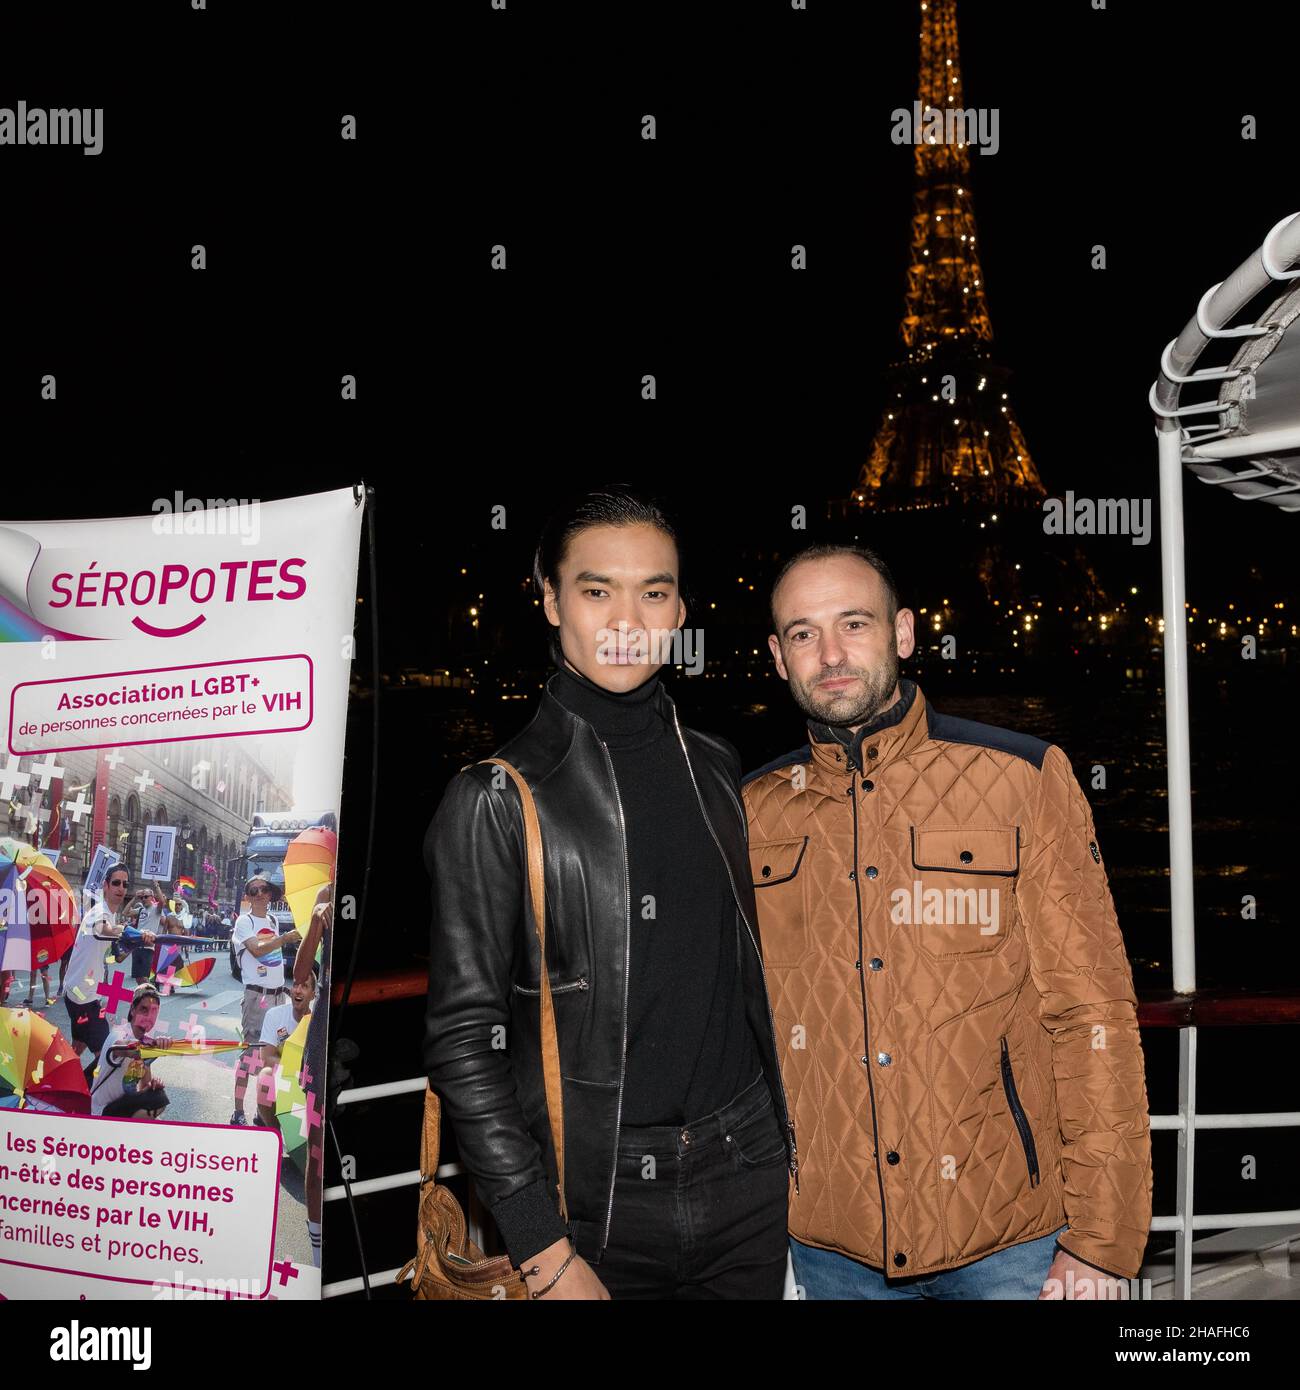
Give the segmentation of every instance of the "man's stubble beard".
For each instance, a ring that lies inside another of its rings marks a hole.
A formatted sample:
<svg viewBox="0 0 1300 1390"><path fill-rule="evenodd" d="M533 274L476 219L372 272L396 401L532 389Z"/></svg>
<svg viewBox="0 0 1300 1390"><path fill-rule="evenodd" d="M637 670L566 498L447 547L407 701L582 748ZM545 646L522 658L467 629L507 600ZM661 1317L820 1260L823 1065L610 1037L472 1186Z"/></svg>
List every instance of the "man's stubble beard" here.
<svg viewBox="0 0 1300 1390"><path fill-rule="evenodd" d="M881 712L893 693L898 682L899 660L896 650L891 647L880 665L873 671L865 671L846 666L840 669L838 675L862 678L863 685L860 691L818 692L818 682L836 678L837 673L823 668L817 673L812 684L805 686L797 683L792 674L788 684L794 701L806 716L833 727L853 727L871 722Z"/></svg>

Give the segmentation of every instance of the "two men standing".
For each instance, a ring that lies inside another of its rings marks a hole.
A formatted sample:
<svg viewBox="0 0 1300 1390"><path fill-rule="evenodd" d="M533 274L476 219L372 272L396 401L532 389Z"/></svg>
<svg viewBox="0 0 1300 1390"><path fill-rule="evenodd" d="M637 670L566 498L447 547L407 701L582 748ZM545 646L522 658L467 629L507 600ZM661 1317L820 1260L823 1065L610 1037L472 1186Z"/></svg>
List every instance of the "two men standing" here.
<svg viewBox="0 0 1300 1390"><path fill-rule="evenodd" d="M590 495L544 534L536 568L557 664L533 723L501 750L535 793L546 856L547 947L563 1077L569 1222L562 1221L539 1061L536 941L527 917L521 804L511 783L475 766L453 779L425 842L435 893L425 1060L468 1167L532 1293L547 1297L779 1298L787 1243L801 1290L812 1298L1031 1298L1058 1295L1078 1279L1137 1274L1150 1220L1149 1121L1132 983L1086 801L1061 750L1033 738L940 715L897 667L913 650L913 625L882 559L858 547L813 547L785 565L772 594L774 664L808 719L809 743L745 778L727 740L682 728L658 676L667 654L651 640L685 623L677 535L662 513L622 489Z"/></svg>

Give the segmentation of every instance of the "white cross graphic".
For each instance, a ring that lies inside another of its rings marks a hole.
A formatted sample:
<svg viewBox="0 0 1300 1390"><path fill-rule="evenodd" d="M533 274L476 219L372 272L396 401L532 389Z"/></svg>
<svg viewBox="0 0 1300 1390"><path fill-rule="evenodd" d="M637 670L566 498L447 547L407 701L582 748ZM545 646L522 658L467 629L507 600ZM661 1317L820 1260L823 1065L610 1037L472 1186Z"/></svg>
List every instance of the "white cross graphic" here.
<svg viewBox="0 0 1300 1390"><path fill-rule="evenodd" d="M49 786L51 778L62 778L65 772L64 768L56 765L52 754L47 754L45 762L41 764L35 764L31 770L37 777L40 790L46 790Z"/></svg>
<svg viewBox="0 0 1300 1390"><path fill-rule="evenodd" d="M112 769L116 769L116 767L125 761L124 755L120 754L115 748L104 757L105 763Z"/></svg>
<svg viewBox="0 0 1300 1390"><path fill-rule="evenodd" d="M142 794L157 784L146 771L141 772L131 779L131 780L139 785Z"/></svg>
<svg viewBox="0 0 1300 1390"><path fill-rule="evenodd" d="M83 792L78 792L76 801L64 801L63 806L64 810L70 814L74 823L79 823L81 815L92 810L92 803L86 800Z"/></svg>
<svg viewBox="0 0 1300 1390"><path fill-rule="evenodd" d="M27 786L30 782L31 772L22 773L17 770L20 756L11 754L8 764L0 773L0 797L7 801L11 798L16 786Z"/></svg>

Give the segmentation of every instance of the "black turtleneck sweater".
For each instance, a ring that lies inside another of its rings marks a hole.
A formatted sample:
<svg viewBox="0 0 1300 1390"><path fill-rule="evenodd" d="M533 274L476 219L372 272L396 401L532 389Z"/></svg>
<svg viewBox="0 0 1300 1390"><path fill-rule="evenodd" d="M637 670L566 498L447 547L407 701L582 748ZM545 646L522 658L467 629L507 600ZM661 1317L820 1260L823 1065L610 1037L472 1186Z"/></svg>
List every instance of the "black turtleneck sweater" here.
<svg viewBox="0 0 1300 1390"><path fill-rule="evenodd" d="M624 1126L681 1125L716 1111L761 1074L761 1060L746 1017L740 972L738 915L725 866L705 821L673 726L656 708L659 673L630 693L612 693L565 667L548 687L563 706L591 725L610 753L624 818L630 894L630 933L626 1069L621 1121Z"/></svg>

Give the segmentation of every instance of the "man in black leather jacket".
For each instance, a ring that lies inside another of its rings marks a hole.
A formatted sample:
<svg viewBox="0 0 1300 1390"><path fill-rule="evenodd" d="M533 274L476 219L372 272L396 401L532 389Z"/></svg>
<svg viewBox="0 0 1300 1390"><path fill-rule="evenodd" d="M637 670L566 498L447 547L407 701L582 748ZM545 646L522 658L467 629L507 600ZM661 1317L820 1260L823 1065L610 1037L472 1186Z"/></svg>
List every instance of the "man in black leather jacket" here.
<svg viewBox="0 0 1300 1390"><path fill-rule="evenodd" d="M540 1060L539 951L527 890L521 804L513 782L493 764L473 764L453 778L425 839L425 859L434 884L425 1062L467 1167L531 1293L551 1298L660 1297L780 1298L784 1287L788 1182L798 1171L759 948L737 753L725 739L682 728L659 673L668 653L655 645L684 621L676 534L661 510L624 489L588 494L552 519L538 549L534 578L544 598L556 664L533 720L498 752L525 778L537 805L545 856L547 952L562 1075L568 1226L562 1221Z"/></svg>

